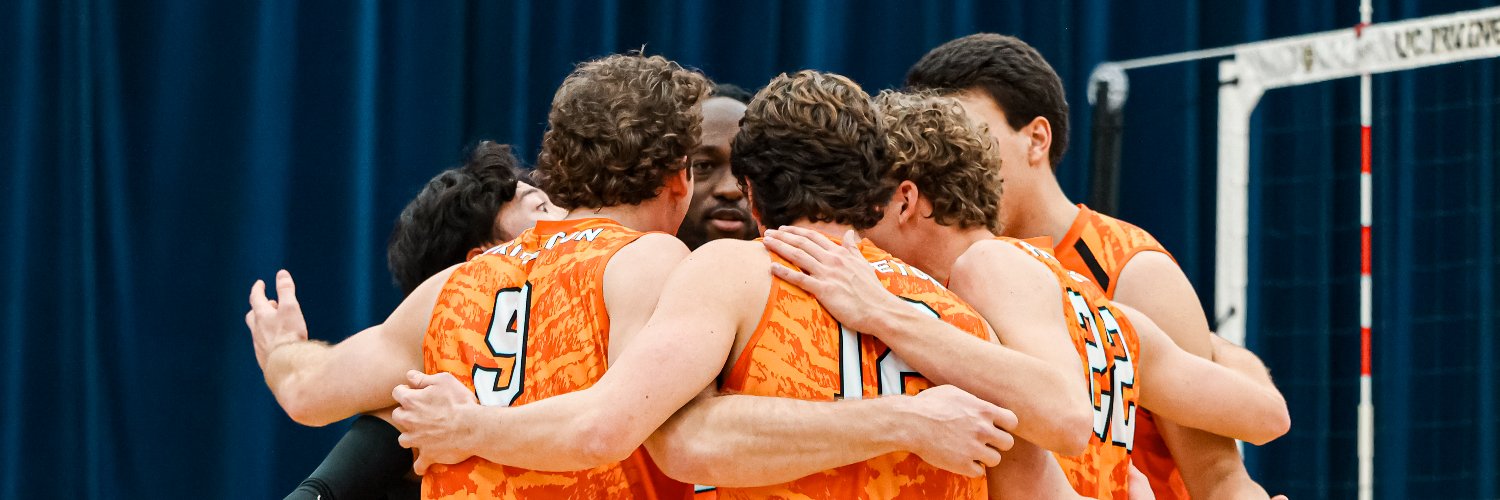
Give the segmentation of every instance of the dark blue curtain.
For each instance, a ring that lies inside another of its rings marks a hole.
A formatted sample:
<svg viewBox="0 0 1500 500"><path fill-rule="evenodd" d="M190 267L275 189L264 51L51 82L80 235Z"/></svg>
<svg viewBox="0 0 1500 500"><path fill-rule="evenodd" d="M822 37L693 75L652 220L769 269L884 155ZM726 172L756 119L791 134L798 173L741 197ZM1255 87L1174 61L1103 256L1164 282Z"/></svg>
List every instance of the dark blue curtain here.
<svg viewBox="0 0 1500 500"><path fill-rule="evenodd" d="M874 90L898 85L907 67L933 45L977 30L1016 34L1036 46L1058 69L1072 98L1073 148L1059 169L1068 194L1083 200L1088 143L1086 77L1096 63L1350 26L1356 1L1313 5L1293 0L1121 2L676 1L218 2L85 0L12 0L0 7L0 193L8 210L0 219L4 374L0 394L0 498L267 498L283 494L315 465L343 428L302 429L279 412L257 371L242 322L248 285L284 266L296 273L314 336L333 341L381 318L400 298L384 268L384 241L394 217L427 178L458 160L461 147L481 137L502 140L534 155L553 89L578 60L641 47L702 69L716 79L754 88L781 71L815 68L845 73ZM1380 231L1377 371L1381 424L1380 473L1386 499L1444 491L1450 497L1494 497L1495 472L1494 367L1494 72L1488 65L1435 83L1427 72L1382 78L1378 110L1412 116L1378 131ZM1257 175L1324 176L1294 189L1258 180L1252 272L1302 276L1312 309L1273 304L1274 284L1252 291L1253 306L1299 318L1285 328L1252 318L1252 334L1288 392L1296 425L1292 435L1252 456L1254 469L1270 488L1307 498L1352 497L1354 349L1349 347L1353 202L1349 184L1358 138L1347 131L1355 94L1341 83L1289 97L1268 94L1257 125L1325 123L1321 136L1258 132ZM1156 233L1182 263L1207 302L1212 285L1214 68L1210 64L1132 72L1120 214ZM1380 20L1470 9L1477 1L1376 2ZM1310 205L1290 219L1318 225L1274 229L1276 197L1296 195ZM1452 212L1468 217L1460 234L1440 231ZM1287 245L1304 250L1290 268L1275 261ZM1308 171L1269 161L1294 155ZM1280 230L1302 238L1274 244Z"/></svg>

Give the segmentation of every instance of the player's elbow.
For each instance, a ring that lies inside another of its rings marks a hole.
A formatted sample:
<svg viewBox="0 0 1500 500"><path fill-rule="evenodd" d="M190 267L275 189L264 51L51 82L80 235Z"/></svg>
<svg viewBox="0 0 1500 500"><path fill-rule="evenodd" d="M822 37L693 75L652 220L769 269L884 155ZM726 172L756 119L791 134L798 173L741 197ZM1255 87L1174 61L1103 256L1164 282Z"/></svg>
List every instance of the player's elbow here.
<svg viewBox="0 0 1500 500"><path fill-rule="evenodd" d="M665 475L673 479L687 483L706 484L717 484L711 475L714 471L708 464L714 463L713 448L706 440L682 439L674 435L661 435L650 438L646 443L652 459Z"/></svg>
<svg viewBox="0 0 1500 500"><path fill-rule="evenodd" d="M591 415L582 419L579 432L574 437L577 455L582 459L582 468L590 468L624 460L641 444L638 440L631 439L631 435L623 424L621 419Z"/></svg>
<svg viewBox="0 0 1500 500"><path fill-rule="evenodd" d="M1085 452L1093 432L1093 410L1091 401L1077 392L1068 390L1070 380L1059 374L1053 393L1059 395L1044 413L1049 437L1047 445L1035 440L1031 441L1063 456L1074 456Z"/></svg>
<svg viewBox="0 0 1500 500"><path fill-rule="evenodd" d="M1254 436L1248 437L1243 440L1258 446L1268 443L1286 434L1290 429L1292 423L1284 399L1277 393L1269 404L1265 414L1262 418L1262 423L1256 431Z"/></svg>
<svg viewBox="0 0 1500 500"><path fill-rule="evenodd" d="M1080 408L1086 411L1077 411L1070 407L1061 407L1048 412L1049 416L1044 421L1044 426L1033 427L1038 435L1030 437L1020 436L1045 449L1063 456L1075 456L1085 452L1092 434L1092 414L1087 407Z"/></svg>
<svg viewBox="0 0 1500 500"><path fill-rule="evenodd" d="M1063 456L1075 456L1084 453L1087 449L1092 433L1093 418L1091 408L1086 406L1061 412L1055 420L1057 427L1056 449L1052 450Z"/></svg>
<svg viewBox="0 0 1500 500"><path fill-rule="evenodd" d="M342 419L318 407L315 400L307 397L291 396L281 401L281 406L292 420L299 424L310 427L322 427L337 422Z"/></svg>
<svg viewBox="0 0 1500 500"><path fill-rule="evenodd" d="M280 385L274 393L279 404L291 419L301 425L312 427L322 427L339 421L343 418L334 414L320 404L322 400L312 391L294 381L290 381Z"/></svg>

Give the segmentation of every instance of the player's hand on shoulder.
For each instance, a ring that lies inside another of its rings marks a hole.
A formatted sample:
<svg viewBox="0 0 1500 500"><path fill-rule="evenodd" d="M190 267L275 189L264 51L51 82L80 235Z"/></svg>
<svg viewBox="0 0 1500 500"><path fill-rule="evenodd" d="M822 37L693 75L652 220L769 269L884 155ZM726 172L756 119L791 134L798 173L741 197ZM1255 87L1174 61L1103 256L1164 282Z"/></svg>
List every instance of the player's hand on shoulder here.
<svg viewBox="0 0 1500 500"><path fill-rule="evenodd" d="M266 294L264 281L258 280L252 285L249 296L250 311L245 315L245 321L251 332L255 352L259 365L264 371L269 354L283 344L307 340L308 336L306 324L295 294L295 284L289 272L281 269L276 278L277 299L269 299Z"/></svg>
<svg viewBox="0 0 1500 500"><path fill-rule="evenodd" d="M870 264L858 249L858 235L851 230L846 234L842 246L814 231L799 227L783 226L778 229L766 231L764 242L765 247L799 268L801 272L773 263L772 273L815 296L822 306L845 326L853 330L879 336L874 322L879 320L881 306L891 306L902 312L900 301L881 284Z"/></svg>
<svg viewBox="0 0 1500 500"><path fill-rule="evenodd" d="M473 456L467 440L473 433L469 425L464 423L465 411L480 408L472 391L446 371L431 375L412 370L407 373L408 383L393 388L392 395L399 405L391 414L391 422L401 433L398 440L402 447L416 449L419 453L413 465L414 471L421 476L431 464L455 464Z"/></svg>
<svg viewBox="0 0 1500 500"><path fill-rule="evenodd" d="M903 427L909 432L910 450L932 465L952 472L972 477L982 476L986 468L996 466L1001 461L1001 452L1009 450L1015 443L1009 431L1017 425L1015 413L985 401L951 385L943 385L926 390L908 399L906 420L911 424Z"/></svg>

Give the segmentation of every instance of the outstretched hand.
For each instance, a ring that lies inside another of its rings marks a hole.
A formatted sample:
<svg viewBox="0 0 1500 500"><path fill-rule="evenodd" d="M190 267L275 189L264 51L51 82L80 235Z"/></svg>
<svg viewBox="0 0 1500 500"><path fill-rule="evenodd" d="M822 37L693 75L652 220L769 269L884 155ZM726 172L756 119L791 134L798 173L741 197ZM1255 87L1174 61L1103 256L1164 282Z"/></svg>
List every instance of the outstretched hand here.
<svg viewBox="0 0 1500 500"><path fill-rule="evenodd" d="M780 264L772 264L772 274L812 294L831 315L846 327L856 331L871 333L875 322L881 317L882 311L892 310L901 311L901 301L881 284L870 264L858 249L859 236L853 231L847 231L841 246L817 232L799 227L783 226L765 233L764 246L799 268L800 272Z"/></svg>
<svg viewBox="0 0 1500 500"><path fill-rule="evenodd" d="M392 423L401 433L398 439L399 445L419 451L412 467L417 475L423 475L432 464L456 464L472 456L472 448L467 441L474 434L472 429L463 423L466 411L481 408L473 392L447 372L428 375L412 369L407 374L408 383L393 388L392 395L400 406L392 411Z"/></svg>
<svg viewBox="0 0 1500 500"><path fill-rule="evenodd" d="M265 283L258 279L252 286L249 296L250 311L245 315L245 321L251 332L257 361L264 372L266 368L267 360L271 352L285 344L307 340L308 336L306 323L295 294L295 284L289 272L281 269L276 277L277 299L269 299L265 292Z"/></svg>

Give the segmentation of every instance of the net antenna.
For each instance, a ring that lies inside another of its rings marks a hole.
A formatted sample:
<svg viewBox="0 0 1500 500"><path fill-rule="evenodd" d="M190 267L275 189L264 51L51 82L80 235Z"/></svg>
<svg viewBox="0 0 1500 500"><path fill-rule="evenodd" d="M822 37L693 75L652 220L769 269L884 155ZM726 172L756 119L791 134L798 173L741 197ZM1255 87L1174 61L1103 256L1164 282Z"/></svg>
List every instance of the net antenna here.
<svg viewBox="0 0 1500 500"><path fill-rule="evenodd" d="M1249 120L1261 96L1268 90L1360 76L1361 169L1360 182L1361 263L1360 300L1361 351L1360 396L1358 411L1358 499L1373 499L1374 415L1371 378L1372 284L1371 235L1372 217L1371 130L1372 124L1370 75L1500 56L1500 6L1401 21L1373 24L1370 0L1360 0L1360 23L1350 28L1250 43L1101 64L1091 75L1089 96L1097 114L1101 96L1113 96L1114 87L1120 89L1118 102L1104 100L1107 115L1118 117L1123 110L1127 70L1209 59L1219 60L1217 180L1215 323L1218 335L1243 346L1245 335L1248 268ZM1096 118L1094 146L1096 159L1101 156L1099 149L1119 148L1119 128L1100 127ZM1113 192L1098 196L1113 201ZM1107 168L1096 161L1095 169ZM1112 171L1105 180L1115 179Z"/></svg>

